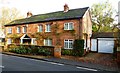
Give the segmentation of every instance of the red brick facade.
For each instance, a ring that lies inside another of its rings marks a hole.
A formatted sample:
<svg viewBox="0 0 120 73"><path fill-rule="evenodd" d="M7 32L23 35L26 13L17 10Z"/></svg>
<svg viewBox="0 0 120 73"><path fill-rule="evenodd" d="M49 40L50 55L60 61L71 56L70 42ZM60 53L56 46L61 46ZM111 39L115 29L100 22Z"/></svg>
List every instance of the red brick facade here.
<svg viewBox="0 0 120 73"><path fill-rule="evenodd" d="M89 11L86 11L85 16L84 14L83 18L79 19L75 19L59 20L55 21L41 22L37 23L23 24L11 25L5 26L6 32L6 43L7 41L7 39L12 37L9 37L9 35L13 35L13 34L20 35L21 33L21 35L18 39L19 41L17 43L20 43L20 39L24 34L29 34L33 36L32 38L36 38L36 35L33 34L36 34L38 31L38 26L41 25L42 25L43 30L41 30L43 31L38 33L42 33L42 37L43 35L45 36L41 39L37 39L36 42L37 40L37 45L44 45L44 40L42 39L48 38L52 39L52 45L55 46L56 46L56 44L58 41L59 39L60 45L61 46L64 48L64 40L67 39L73 39L71 40L80 39L87 39L87 45L88 44L90 44L90 42L88 42L89 39L90 41L90 35L92 32L92 26L91 19ZM68 22L72 22L73 24L74 30L64 30L64 24ZM45 28L46 24L50 24L51 26L51 32L45 32ZM12 29L12 34L9 34L7 32L9 27L13 28ZM23 33L23 26L26 26L27 28L27 33ZM20 28L20 33L17 33L17 29L18 25ZM89 47L91 46L87 46L85 47ZM58 25L57 26L57 27L54 26ZM59 34L59 35L57 34L58 32ZM15 43L17 42L13 42ZM7 43L5 44L7 45Z"/></svg>

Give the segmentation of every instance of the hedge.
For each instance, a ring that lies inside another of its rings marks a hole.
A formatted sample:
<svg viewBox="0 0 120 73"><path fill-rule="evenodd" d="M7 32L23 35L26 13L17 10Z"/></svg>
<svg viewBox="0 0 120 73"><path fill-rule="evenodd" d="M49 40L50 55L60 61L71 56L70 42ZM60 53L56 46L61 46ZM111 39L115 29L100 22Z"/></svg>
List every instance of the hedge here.
<svg viewBox="0 0 120 73"><path fill-rule="evenodd" d="M53 49L52 48L54 47L50 47L50 48L46 46L40 46L28 45L24 46L26 45L19 45L21 46L17 46L13 48L14 47L10 48L9 47L9 52L11 52L19 54L29 54L38 55L42 55L46 56L53 55Z"/></svg>
<svg viewBox="0 0 120 73"><path fill-rule="evenodd" d="M76 56L83 56L84 52L84 40L82 39L77 39L74 41L73 48L73 55Z"/></svg>

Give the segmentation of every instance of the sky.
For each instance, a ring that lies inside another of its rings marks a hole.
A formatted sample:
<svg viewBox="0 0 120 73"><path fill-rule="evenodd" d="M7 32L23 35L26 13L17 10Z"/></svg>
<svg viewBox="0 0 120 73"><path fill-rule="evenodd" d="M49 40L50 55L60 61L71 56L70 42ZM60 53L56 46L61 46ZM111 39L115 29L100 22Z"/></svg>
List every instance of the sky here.
<svg viewBox="0 0 120 73"><path fill-rule="evenodd" d="M33 13L33 15L42 14L52 12L58 11L62 11L63 9L64 4L68 4L69 8L70 9L81 8L86 7L90 7L95 3L99 3L99 2L101 3L107 1L105 0L0 0L0 7L7 7L11 8L13 7L20 11L22 15L26 16L26 13L29 11ZM119 0L109 0L109 1L116 10L118 10L118 4Z"/></svg>

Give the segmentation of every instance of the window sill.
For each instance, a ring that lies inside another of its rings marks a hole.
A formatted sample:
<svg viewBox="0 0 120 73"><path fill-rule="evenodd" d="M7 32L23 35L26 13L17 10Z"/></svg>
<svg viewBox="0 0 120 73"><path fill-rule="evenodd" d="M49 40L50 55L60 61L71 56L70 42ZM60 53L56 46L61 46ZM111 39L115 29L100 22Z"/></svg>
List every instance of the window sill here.
<svg viewBox="0 0 120 73"><path fill-rule="evenodd" d="M37 32L40 33L42 33L42 31Z"/></svg>
<svg viewBox="0 0 120 73"><path fill-rule="evenodd" d="M74 29L65 29L67 30L63 29L66 31L74 31Z"/></svg>
<svg viewBox="0 0 120 73"><path fill-rule="evenodd" d="M70 49L74 49L72 48L63 48L67 50L68 49L69 50Z"/></svg>
<svg viewBox="0 0 120 73"><path fill-rule="evenodd" d="M6 33L9 34L13 34L11 33Z"/></svg>
<svg viewBox="0 0 120 73"><path fill-rule="evenodd" d="M52 32L50 31L44 31L47 32Z"/></svg>
<svg viewBox="0 0 120 73"><path fill-rule="evenodd" d="M28 32L24 32L23 34L27 33Z"/></svg>

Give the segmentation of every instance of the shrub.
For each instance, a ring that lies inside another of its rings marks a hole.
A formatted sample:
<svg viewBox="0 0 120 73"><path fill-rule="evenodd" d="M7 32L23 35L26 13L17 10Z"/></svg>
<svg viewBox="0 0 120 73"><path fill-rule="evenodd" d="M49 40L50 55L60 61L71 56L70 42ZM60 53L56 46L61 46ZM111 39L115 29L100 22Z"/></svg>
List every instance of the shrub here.
<svg viewBox="0 0 120 73"><path fill-rule="evenodd" d="M43 48L45 47L31 45L31 46L20 45L20 46L12 48L9 49L9 52L11 52L19 54L29 54L40 55L49 56L47 55L52 55L53 52L52 52L50 48Z"/></svg>
<svg viewBox="0 0 120 73"><path fill-rule="evenodd" d="M47 55L52 55L51 51L46 48L38 48L38 54L40 55L49 56Z"/></svg>
<svg viewBox="0 0 120 73"><path fill-rule="evenodd" d="M73 48L74 49L83 49L84 47L84 40L82 38L81 40L77 39L74 41Z"/></svg>
<svg viewBox="0 0 120 73"><path fill-rule="evenodd" d="M18 46L20 47L11 48L9 51L14 53L21 54L27 54L28 51L26 47L22 46Z"/></svg>
<svg viewBox="0 0 120 73"><path fill-rule="evenodd" d="M73 55L76 56L83 56L84 52L84 40L82 39L77 39L74 41L73 48Z"/></svg>
<svg viewBox="0 0 120 73"><path fill-rule="evenodd" d="M62 55L72 55L73 51L72 53L72 50L62 49Z"/></svg>

